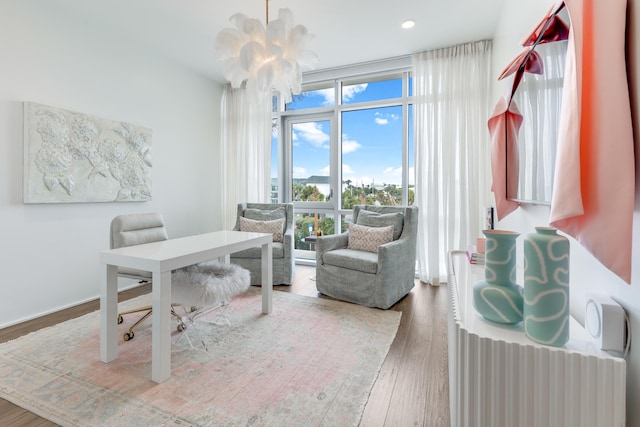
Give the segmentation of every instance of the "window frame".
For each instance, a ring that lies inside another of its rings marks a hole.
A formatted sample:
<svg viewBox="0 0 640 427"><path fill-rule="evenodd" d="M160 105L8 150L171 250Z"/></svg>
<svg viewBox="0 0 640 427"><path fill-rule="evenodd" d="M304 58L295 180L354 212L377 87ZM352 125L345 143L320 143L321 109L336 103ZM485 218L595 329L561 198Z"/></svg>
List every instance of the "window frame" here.
<svg viewBox="0 0 640 427"><path fill-rule="evenodd" d="M409 93L410 88L411 68L404 57L399 68L396 61L394 66L384 70L378 65L357 67L357 71L349 75L349 67L333 74L341 74L337 77L321 78L322 73L313 76L311 81L303 84L303 92L334 87L334 105L304 109L286 110L281 97L277 95L277 111L273 111L273 118L278 124L278 174L277 181L281 190L278 195L280 202L291 200L292 196L288 186L292 179L291 149L284 135L285 124L289 121L310 119L314 117L332 115L336 135L331 136L332 151L331 160L332 164L331 187L334 193L332 200L335 218L340 218L344 215L352 215L352 208L344 209L342 198L342 160L341 156L342 132L342 112L400 106L402 113L402 182L402 205L408 205L411 180L409 174L416 165L409 165L409 148L415 146L410 136L410 111L413 115L413 95ZM342 85L349 85L389 80L398 78L402 80L402 97L362 102L342 104ZM309 204L308 208L316 208Z"/></svg>

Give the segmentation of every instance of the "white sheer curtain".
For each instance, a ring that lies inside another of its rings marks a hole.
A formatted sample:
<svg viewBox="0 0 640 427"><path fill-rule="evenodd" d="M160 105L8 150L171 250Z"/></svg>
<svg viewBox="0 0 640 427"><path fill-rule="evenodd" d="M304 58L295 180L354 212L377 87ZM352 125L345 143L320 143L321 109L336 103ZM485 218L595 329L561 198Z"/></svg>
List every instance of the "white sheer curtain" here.
<svg viewBox="0 0 640 427"><path fill-rule="evenodd" d="M465 248L479 237L484 223L483 209L488 199L489 183L487 175L489 138L487 123L490 112L489 105L491 41L481 41L417 54L413 55L415 144L416 205L420 208L419 235L418 240L419 274L421 281L435 285L446 280L447 251Z"/></svg>
<svg viewBox="0 0 640 427"><path fill-rule="evenodd" d="M271 188L270 177L271 142L271 100L268 96L264 101L258 103L252 102L244 89L233 89L228 83L224 88L221 108L222 180L222 201L224 216L224 229L231 229L235 223L237 204L242 202L263 203L268 202Z"/></svg>
<svg viewBox="0 0 640 427"><path fill-rule="evenodd" d="M527 200L543 201L550 202L552 198L553 177L555 172L555 155L557 148L559 121L562 108L562 95L567 46L567 40L537 45L536 51L541 57L544 68L543 75L525 74L513 98L527 124L521 127L518 141L519 157L519 168L518 193L517 198Z"/></svg>

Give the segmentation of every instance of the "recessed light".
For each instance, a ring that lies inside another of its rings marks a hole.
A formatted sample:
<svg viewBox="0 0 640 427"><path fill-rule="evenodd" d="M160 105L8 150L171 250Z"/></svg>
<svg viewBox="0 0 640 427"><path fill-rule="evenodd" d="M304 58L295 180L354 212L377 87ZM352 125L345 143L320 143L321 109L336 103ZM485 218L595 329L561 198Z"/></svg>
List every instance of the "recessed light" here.
<svg viewBox="0 0 640 427"><path fill-rule="evenodd" d="M415 25L415 21L411 19L410 19L403 21L401 25L403 27L401 28L408 29L413 28Z"/></svg>

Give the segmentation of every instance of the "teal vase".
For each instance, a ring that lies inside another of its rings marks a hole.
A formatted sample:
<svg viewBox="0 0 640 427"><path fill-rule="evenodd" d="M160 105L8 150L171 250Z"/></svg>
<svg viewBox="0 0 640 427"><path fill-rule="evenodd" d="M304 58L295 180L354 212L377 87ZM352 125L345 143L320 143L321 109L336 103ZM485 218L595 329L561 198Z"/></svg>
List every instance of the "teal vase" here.
<svg viewBox="0 0 640 427"><path fill-rule="evenodd" d="M569 285L569 242L567 238L557 234L556 229L551 227L536 227L536 232L525 237L524 246L525 265L524 274L524 329L527 336L534 341L551 346L563 346L569 339L570 314Z"/></svg>
<svg viewBox="0 0 640 427"><path fill-rule="evenodd" d="M491 321L506 324L515 324L521 322L523 318L523 287L516 284L516 240L519 235L517 232L501 230L484 230L483 233L486 237L485 256L485 280L476 283L473 287L473 304L475 309L485 318Z"/></svg>

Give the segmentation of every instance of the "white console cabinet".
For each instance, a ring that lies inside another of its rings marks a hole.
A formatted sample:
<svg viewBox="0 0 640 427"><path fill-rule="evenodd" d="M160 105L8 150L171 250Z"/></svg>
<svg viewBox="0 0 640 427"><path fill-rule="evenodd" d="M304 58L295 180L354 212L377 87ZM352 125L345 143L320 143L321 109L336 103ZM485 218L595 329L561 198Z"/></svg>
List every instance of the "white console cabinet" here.
<svg viewBox="0 0 640 427"><path fill-rule="evenodd" d="M473 307L473 284L484 279L484 267L469 264L465 251L456 251L449 254L449 287L450 300L448 313L449 367L451 426L504 427L567 427L571 426L590 427L625 427L626 360L599 350L579 323L571 318L570 341L562 347L550 347L531 341L524 332L522 325L502 325L484 319Z"/></svg>

